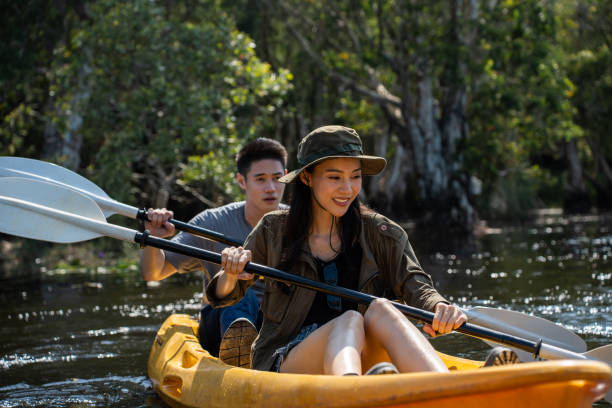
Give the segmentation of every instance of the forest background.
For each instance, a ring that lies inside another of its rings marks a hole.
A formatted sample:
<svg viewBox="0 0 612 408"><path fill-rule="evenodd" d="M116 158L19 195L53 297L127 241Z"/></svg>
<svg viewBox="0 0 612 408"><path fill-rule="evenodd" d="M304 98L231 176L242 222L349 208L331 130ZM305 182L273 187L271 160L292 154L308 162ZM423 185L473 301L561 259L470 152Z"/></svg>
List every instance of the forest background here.
<svg viewBox="0 0 612 408"><path fill-rule="evenodd" d="M173 208L177 219L186 219L203 209L240 199L240 192L234 180L234 157L240 146L259 136L275 138L287 146L290 154L289 169L295 168L295 150L301 137L322 124L341 124L355 128L363 137L366 152L388 158L385 174L365 180L364 197L369 205L399 221L413 220L428 226L463 233L473 232L483 220L500 219L521 220L534 208L561 207L570 214L606 210L612 207L612 139L606 135L612 127L612 0L326 0L97 0L19 1L1 0L0 92L0 155L29 157L53 162L78 172L101 186L111 197L136 206Z"/></svg>

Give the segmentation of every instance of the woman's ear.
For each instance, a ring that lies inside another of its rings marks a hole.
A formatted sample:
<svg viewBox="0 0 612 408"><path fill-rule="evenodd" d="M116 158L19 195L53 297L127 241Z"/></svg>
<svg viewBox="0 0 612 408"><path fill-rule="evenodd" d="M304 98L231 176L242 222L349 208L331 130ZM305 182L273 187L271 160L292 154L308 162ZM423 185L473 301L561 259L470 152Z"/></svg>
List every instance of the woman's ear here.
<svg viewBox="0 0 612 408"><path fill-rule="evenodd" d="M305 173L307 172L303 171L299 174L299 177L303 184L304 184L309 187L310 187L310 176Z"/></svg>

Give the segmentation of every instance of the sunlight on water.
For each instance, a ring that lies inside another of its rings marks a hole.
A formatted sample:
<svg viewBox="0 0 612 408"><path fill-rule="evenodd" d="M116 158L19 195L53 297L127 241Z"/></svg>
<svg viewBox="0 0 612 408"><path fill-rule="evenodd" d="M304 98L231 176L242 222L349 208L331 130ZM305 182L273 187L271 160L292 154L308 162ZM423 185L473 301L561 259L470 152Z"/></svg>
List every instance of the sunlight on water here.
<svg viewBox="0 0 612 408"><path fill-rule="evenodd" d="M148 379L143 376L138 377L108 376L109 377L84 379L72 378L68 380L48 383L37 386L21 383L0 388L0 395L6 395L0 403L0 407L4 408L31 407L60 407L113 406L117 403L124 403L138 400L132 396L143 394L147 389L151 389L151 385Z"/></svg>

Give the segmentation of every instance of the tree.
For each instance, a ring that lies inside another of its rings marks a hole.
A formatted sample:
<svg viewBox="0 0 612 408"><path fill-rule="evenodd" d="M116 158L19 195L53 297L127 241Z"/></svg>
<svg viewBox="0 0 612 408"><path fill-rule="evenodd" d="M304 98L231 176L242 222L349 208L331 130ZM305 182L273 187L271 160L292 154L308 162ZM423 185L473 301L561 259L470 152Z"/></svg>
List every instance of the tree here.
<svg viewBox="0 0 612 408"><path fill-rule="evenodd" d="M86 18L83 1L77 0L67 0L50 3L38 0L28 0L22 2L2 1L3 12L0 17L0 57L3 62L0 68L0 132L0 155L12 155L40 157L45 149L45 139L43 135L48 127L47 113L53 97L49 95L49 82L51 62L53 58L53 52L58 42L63 41L73 25Z"/></svg>
<svg viewBox="0 0 612 408"><path fill-rule="evenodd" d="M232 179L233 157L241 143L259 135L266 129L270 116L282 103L282 98L290 87L291 74L285 70L274 72L254 55L254 42L246 35L237 31L231 19L205 2L178 3L142 0L121 2L100 0L87 10L92 19L72 31L69 42L57 49L50 91L56 95L54 123L61 135L71 131L71 119L77 113L81 119L78 130L86 147L81 155L85 163L92 163L91 175L119 200L133 201L135 193L151 197L150 205L165 208L171 195L176 193L177 183L212 205L236 192ZM196 192L192 185L206 181L205 189Z"/></svg>
<svg viewBox="0 0 612 408"><path fill-rule="evenodd" d="M575 119L584 132L580 141L584 148L581 162L586 164L585 176L593 187L598 206L612 209L612 143L608 134L612 124L612 39L612 4L608 1L571 2L568 8L569 16L566 22L569 39L566 44L568 56L565 63L572 82L576 84L576 89L572 99L575 110Z"/></svg>
<svg viewBox="0 0 612 408"><path fill-rule="evenodd" d="M414 173L414 189L422 209L432 222L455 226L462 230L470 230L476 221L476 215L469 197L469 176L463 170L461 155L458 148L467 135L465 65L474 40L473 24L478 12L475 4L467 3L465 7L457 7L454 2L423 4L419 2L370 1L267 1L267 9L300 46L319 72L324 74L324 81L332 83L340 96L350 91L352 100L362 99L379 107L390 125L380 127L380 133L388 137L393 133L399 142L394 151L400 150L411 157L411 166L397 168Z"/></svg>
<svg viewBox="0 0 612 408"><path fill-rule="evenodd" d="M259 54L296 72L295 93L296 114L307 112L304 122L312 128L330 121L339 122L354 127L364 135L370 150L389 158L389 168L382 178L374 179L368 186L368 195L377 207L403 217L420 215L425 222L469 232L478 220L476 207L486 211L500 181L516 174L513 182L521 188L523 179L530 182L524 193L533 197L548 170L530 163L541 151L558 153L558 142L572 139L578 131L572 122L572 108L568 98L572 85L559 67L560 57L554 42L557 31L553 3L541 0L517 1L466 1L428 2L385 0L375 1L268 1L259 7L246 7L251 1L246 0L231 9L239 23L257 39ZM524 214L525 206L535 204L533 200L511 208ZM513 200L507 193L504 200Z"/></svg>
<svg viewBox="0 0 612 408"><path fill-rule="evenodd" d="M561 179L570 166L563 160L581 130L573 123L571 97L576 88L563 68L564 55L558 41L562 31L554 3L544 1L532 1L482 2L482 23L479 27L480 45L476 61L476 75L471 83L469 120L471 133L465 146L466 164L484 183L483 200L479 205L492 216L524 216L530 208L542 205L545 198L558 200L552 204L560 205L562 201ZM552 197L543 197L547 190L555 191Z"/></svg>

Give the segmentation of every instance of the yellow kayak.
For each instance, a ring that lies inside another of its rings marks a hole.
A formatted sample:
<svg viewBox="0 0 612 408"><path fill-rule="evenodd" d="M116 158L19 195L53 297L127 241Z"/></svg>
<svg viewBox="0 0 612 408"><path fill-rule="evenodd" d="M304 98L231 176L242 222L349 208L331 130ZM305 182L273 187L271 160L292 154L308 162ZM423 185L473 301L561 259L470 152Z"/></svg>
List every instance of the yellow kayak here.
<svg viewBox="0 0 612 408"><path fill-rule="evenodd" d="M561 360L552 362L528 363L479 369L483 363L441 354L451 373L416 373L375 376L341 377L318 375L279 374L229 366L212 356L200 346L197 336L198 323L187 315L176 314L168 317L157 333L148 361L148 373L156 392L172 407L267 407L409 407L413 408L436 407L542 407L591 407L593 402L602 397L612 383L612 372L608 364L592 361Z"/></svg>

